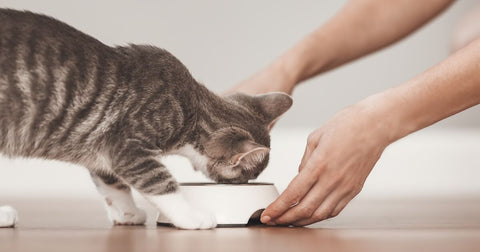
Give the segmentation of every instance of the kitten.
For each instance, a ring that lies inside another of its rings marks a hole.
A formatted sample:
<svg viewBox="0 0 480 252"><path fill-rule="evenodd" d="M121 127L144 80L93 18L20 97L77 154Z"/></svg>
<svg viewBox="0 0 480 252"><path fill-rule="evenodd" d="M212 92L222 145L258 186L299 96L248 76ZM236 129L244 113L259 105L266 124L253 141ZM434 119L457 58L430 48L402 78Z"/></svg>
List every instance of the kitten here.
<svg viewBox="0 0 480 252"><path fill-rule="evenodd" d="M212 93L196 81L181 62L165 50L145 45L134 45L118 47L109 47L63 23L47 16L7 9L0 9L0 153L10 157L25 157L58 160L82 165L88 169L99 191L105 199L110 218L116 224L131 225L144 224L146 217L145 212L136 207L129 188L137 190L159 209L177 227L187 229L207 229L217 226L211 214L200 212L190 206L179 192L177 183L166 168L159 161L159 157L175 154L187 157L195 168L216 182L225 183L245 183L259 175L268 163L270 139L269 130L273 122L293 105L291 97L281 92L255 96L236 94L222 98Z"/></svg>

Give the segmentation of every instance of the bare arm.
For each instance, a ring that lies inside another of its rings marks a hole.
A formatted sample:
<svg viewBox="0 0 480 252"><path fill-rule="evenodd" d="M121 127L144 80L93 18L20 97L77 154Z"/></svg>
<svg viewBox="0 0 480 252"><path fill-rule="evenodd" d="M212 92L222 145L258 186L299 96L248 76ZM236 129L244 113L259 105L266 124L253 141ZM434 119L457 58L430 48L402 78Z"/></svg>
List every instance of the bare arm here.
<svg viewBox="0 0 480 252"><path fill-rule="evenodd" d="M433 18L448 6L454 0L391 0L387 1L381 0L351 0L329 21L301 40L264 69L246 81L239 84L228 92L240 91L248 93L262 93L270 91L282 91L290 93L297 84L304 80L392 44L411 33Z"/></svg>
<svg viewBox="0 0 480 252"><path fill-rule="evenodd" d="M367 98L339 112L325 124L310 134L298 174L276 201L266 208L262 215L262 222L270 224L291 224L303 226L337 215L360 191L367 177L386 147L394 141L458 112L480 103L480 40L477 40L439 64L413 79L403 84ZM273 91L282 91L291 93L297 84L311 77L334 68L391 44L406 36L433 18L450 4L453 0L394 0L390 1L374 0L351 0L335 17L299 42L259 73L230 90L251 93L259 93Z"/></svg>
<svg viewBox="0 0 480 252"><path fill-rule="evenodd" d="M354 196L359 193L365 180L385 148L392 142L458 112L480 103L480 40L479 38L444 61L411 80L403 84L367 98L339 112L325 124L311 134L297 175L280 197L267 208L262 215L262 221L272 224L282 224L307 225L337 215Z"/></svg>
<svg viewBox="0 0 480 252"><path fill-rule="evenodd" d="M419 130L436 122L480 103L480 40L479 38L442 62L409 81L403 84L375 95L365 100L372 100L371 104L375 103L381 107L376 110L383 110L384 115L391 114L387 120L395 133L392 140L396 140L413 132Z"/></svg>

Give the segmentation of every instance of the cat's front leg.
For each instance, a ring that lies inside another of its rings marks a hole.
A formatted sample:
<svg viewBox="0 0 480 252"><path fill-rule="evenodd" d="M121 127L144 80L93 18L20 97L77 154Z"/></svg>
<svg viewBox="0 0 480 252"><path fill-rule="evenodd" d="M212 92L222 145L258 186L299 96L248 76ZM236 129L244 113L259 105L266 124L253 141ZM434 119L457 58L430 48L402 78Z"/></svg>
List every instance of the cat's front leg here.
<svg viewBox="0 0 480 252"><path fill-rule="evenodd" d="M172 224L179 228L186 229L210 229L216 227L216 222L213 214L200 211L191 206L184 198L180 192L177 183L166 168L153 157L129 157L125 155L118 159L114 167L114 172L131 186L137 190L158 208L162 214L170 220ZM132 151L131 153L140 153L140 151Z"/></svg>
<svg viewBox="0 0 480 252"><path fill-rule="evenodd" d="M169 219L171 223L177 227L184 229L210 229L216 227L216 223L215 216L210 213L200 211L194 208L186 201L181 193L177 191L178 192L169 193L162 195L148 195L147 197L150 201L161 209L162 214Z"/></svg>
<svg viewBox="0 0 480 252"><path fill-rule="evenodd" d="M117 176L103 172L96 172L92 171L91 174L92 179L99 192L104 198L107 211L110 219L114 225L141 225L145 224L147 215L145 211L137 207L132 196L130 187L121 181Z"/></svg>

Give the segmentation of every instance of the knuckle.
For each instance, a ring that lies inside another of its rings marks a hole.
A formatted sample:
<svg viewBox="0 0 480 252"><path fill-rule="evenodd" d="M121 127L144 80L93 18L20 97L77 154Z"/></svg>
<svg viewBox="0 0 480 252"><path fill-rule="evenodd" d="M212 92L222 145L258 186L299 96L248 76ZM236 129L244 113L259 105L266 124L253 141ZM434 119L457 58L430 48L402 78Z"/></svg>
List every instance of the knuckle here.
<svg viewBox="0 0 480 252"><path fill-rule="evenodd" d="M320 221L326 219L328 215L324 212L318 212L320 213L316 213L312 216L312 220L313 219L316 221Z"/></svg>
<svg viewBox="0 0 480 252"><path fill-rule="evenodd" d="M344 174L340 172L336 172L331 174L331 179L332 183L333 183L337 185L341 183L342 182L344 178Z"/></svg>
<svg viewBox="0 0 480 252"><path fill-rule="evenodd" d="M329 205L321 211L316 211L318 212L314 213L312 217L317 221L323 220L331 217L331 215L334 210L335 205Z"/></svg>
<svg viewBox="0 0 480 252"><path fill-rule="evenodd" d="M310 134L307 138L307 146L312 147L314 147L316 145L317 139L316 135L314 133Z"/></svg>
<svg viewBox="0 0 480 252"><path fill-rule="evenodd" d="M288 197L287 197L284 202L286 208L287 207L291 207L299 203L300 196L298 195L293 195Z"/></svg>
<svg viewBox="0 0 480 252"><path fill-rule="evenodd" d="M312 165L308 167L309 179L318 180L319 177L327 175L328 170L328 166L327 162L328 162L326 159L319 155L311 157L310 161Z"/></svg>
<svg viewBox="0 0 480 252"><path fill-rule="evenodd" d="M334 173L330 174L330 177L328 185L328 189L333 189L333 188L338 186L344 183L344 178L343 174L337 173Z"/></svg>
<svg viewBox="0 0 480 252"><path fill-rule="evenodd" d="M361 184L357 184L353 186L352 185L351 192L355 195L356 195L360 193L363 188L363 185Z"/></svg>
<svg viewBox="0 0 480 252"><path fill-rule="evenodd" d="M301 218L310 218L312 215L314 211L311 207L303 207L298 210L297 216Z"/></svg>
<svg viewBox="0 0 480 252"><path fill-rule="evenodd" d="M297 216L299 220L300 219L307 219L311 217L311 214L307 212L302 212Z"/></svg>
<svg viewBox="0 0 480 252"><path fill-rule="evenodd" d="M334 217L339 216L337 215L341 212L339 210L335 210L337 211L332 212L329 217Z"/></svg>
<svg viewBox="0 0 480 252"><path fill-rule="evenodd" d="M272 209L273 210L284 211L293 206L294 205L298 204L300 199L301 199L301 194L295 190L293 189L289 189L287 188L283 194L273 203L268 207Z"/></svg>
<svg viewBox="0 0 480 252"><path fill-rule="evenodd" d="M324 169L323 167L320 163L316 163L314 167L309 167L313 169L310 169L309 172L309 178L314 181L318 181L320 177L324 174Z"/></svg>
<svg viewBox="0 0 480 252"><path fill-rule="evenodd" d="M329 160L323 156L319 155L316 155L314 161L315 159L315 165L316 163L317 170L322 170L320 171L324 172L330 168L329 164Z"/></svg>

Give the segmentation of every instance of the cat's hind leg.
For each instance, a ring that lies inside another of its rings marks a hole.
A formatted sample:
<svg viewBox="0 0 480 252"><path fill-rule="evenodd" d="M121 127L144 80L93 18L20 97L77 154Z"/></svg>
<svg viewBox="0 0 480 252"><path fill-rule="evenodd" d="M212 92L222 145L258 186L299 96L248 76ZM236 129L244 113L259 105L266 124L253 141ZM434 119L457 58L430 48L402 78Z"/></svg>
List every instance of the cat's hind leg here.
<svg viewBox="0 0 480 252"><path fill-rule="evenodd" d="M97 173L92 172L91 176L99 192L104 198L107 211L110 219L116 225L141 225L145 224L147 215L144 210L139 208L136 206L132 196L130 187L124 183L113 174Z"/></svg>
<svg viewBox="0 0 480 252"><path fill-rule="evenodd" d="M17 212L13 207L9 206L0 206L0 228L14 227L18 220L18 216Z"/></svg>

